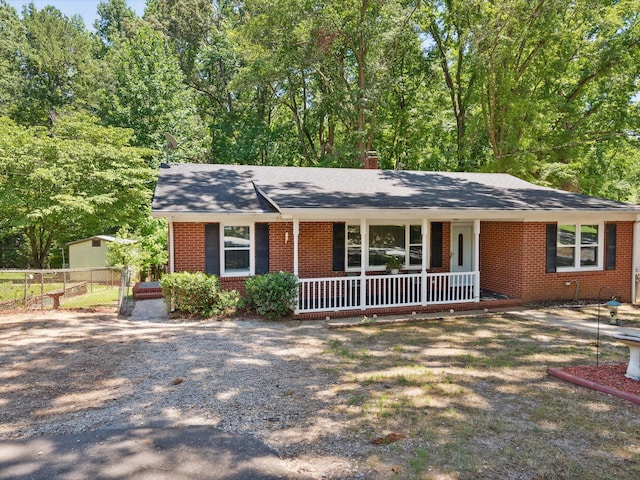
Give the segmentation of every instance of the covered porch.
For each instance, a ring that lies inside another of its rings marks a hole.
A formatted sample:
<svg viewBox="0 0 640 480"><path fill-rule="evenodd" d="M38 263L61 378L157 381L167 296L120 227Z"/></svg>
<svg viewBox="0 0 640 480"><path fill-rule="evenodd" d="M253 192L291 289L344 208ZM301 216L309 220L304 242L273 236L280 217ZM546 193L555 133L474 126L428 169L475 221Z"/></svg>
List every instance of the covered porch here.
<svg viewBox="0 0 640 480"><path fill-rule="evenodd" d="M480 302L479 272L441 273L425 273L400 273L396 274L300 279L298 302L296 314L319 312L337 312L353 310L370 310L400 307L412 307Z"/></svg>
<svg viewBox="0 0 640 480"><path fill-rule="evenodd" d="M425 310L432 306L477 304L481 301L480 272L480 219L455 222L433 222L426 219L401 221L392 219L384 220L359 219L357 223L346 221L344 225L344 236L336 235L336 226L340 223L334 223L334 269L335 273L331 276L300 275L300 221L293 219L293 269L299 280L298 298L294 314L300 315L359 311L363 313L401 308L408 309ZM400 258L401 264L397 270L390 270L387 260L392 257ZM335 256L335 251L343 243L342 256ZM446 235L442 233L442 223L446 223Z"/></svg>

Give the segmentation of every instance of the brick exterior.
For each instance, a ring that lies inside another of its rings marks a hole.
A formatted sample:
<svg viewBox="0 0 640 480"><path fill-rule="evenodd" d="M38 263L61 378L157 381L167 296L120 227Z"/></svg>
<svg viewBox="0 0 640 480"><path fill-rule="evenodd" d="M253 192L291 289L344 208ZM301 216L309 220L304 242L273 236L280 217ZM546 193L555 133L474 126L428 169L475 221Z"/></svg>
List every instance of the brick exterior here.
<svg viewBox="0 0 640 480"><path fill-rule="evenodd" d="M185 271L195 272L205 270L205 223L173 223L174 263L174 271L178 272Z"/></svg>
<svg viewBox="0 0 640 480"><path fill-rule="evenodd" d="M617 222L616 261L616 270L604 270L594 271L545 273L545 241L546 223L523 224L524 232L522 290L521 298L524 303L547 301L559 301L572 300L575 293L575 282L568 287L565 283L575 279L579 282L578 299L583 300L588 299L609 298L610 294L609 290L602 287L609 286L620 302L631 302L632 263L633 249L633 222ZM603 244L600 248L605 249Z"/></svg>
<svg viewBox="0 0 640 480"><path fill-rule="evenodd" d="M284 271L289 272L293 272L293 222L269 223L269 267L272 272Z"/></svg>
<svg viewBox="0 0 640 480"><path fill-rule="evenodd" d="M342 272L333 272L333 223L329 222L300 222L299 247L299 274L300 278L311 278L341 276L345 274Z"/></svg>
<svg viewBox="0 0 640 480"><path fill-rule="evenodd" d="M601 288L602 298L610 296L609 290L602 287L609 286L621 302L631 302L631 279L633 244L633 222L617 222L616 270L583 271L546 273L546 223L488 222L481 222L480 247L481 288L519 298L523 303L565 301L569 301L574 298L576 286L575 282L568 286L564 284L574 279L579 283L578 300L595 300L599 298Z"/></svg>
<svg viewBox="0 0 640 480"><path fill-rule="evenodd" d="M525 228L523 223L511 222L481 222L480 231L480 260L479 265L481 273L480 277L481 289L503 294L515 298L520 298L522 294L523 254L525 238L534 238L529 235L525 235ZM542 259L544 271L544 255Z"/></svg>
<svg viewBox="0 0 640 480"><path fill-rule="evenodd" d="M602 299L609 296L609 290L601 288L608 285L621 302L631 302L631 290L633 243L633 222L617 222L616 270L550 273L545 273L546 243L546 223L518 222L481 222L480 255L481 288L507 295L523 303L572 300L575 293L575 282L568 286L564 284L576 278L579 283L578 299L598 299L602 290ZM299 274L301 278L341 276L345 272L334 272L332 266L333 253L332 248L333 222L301 222L299 241ZM205 223L174 223L174 271L205 271ZM293 271L293 224L289 222L270 222L269 262L271 271ZM451 226L449 222L443 222L443 266L429 272L449 271ZM234 288L243 291L244 277L221 278L222 285L226 288Z"/></svg>

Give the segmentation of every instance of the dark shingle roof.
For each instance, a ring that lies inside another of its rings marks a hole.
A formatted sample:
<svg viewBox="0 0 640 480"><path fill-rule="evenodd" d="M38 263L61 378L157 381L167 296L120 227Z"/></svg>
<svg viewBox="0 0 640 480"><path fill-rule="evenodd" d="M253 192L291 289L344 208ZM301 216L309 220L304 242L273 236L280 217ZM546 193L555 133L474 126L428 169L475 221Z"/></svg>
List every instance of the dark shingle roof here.
<svg viewBox="0 0 640 480"><path fill-rule="evenodd" d="M192 164L170 164L161 166L152 209L157 212L263 213L296 208L309 209L400 209L518 210L525 211L566 209L632 211L636 206L538 186L505 174L314 168Z"/></svg>

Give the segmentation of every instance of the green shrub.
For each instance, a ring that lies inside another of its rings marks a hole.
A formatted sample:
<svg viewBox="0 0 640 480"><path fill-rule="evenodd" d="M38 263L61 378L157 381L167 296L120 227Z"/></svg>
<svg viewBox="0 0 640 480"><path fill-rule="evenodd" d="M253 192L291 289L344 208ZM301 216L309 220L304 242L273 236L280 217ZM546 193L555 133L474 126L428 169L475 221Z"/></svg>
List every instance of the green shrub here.
<svg viewBox="0 0 640 480"><path fill-rule="evenodd" d="M236 290L226 291L220 289L219 281L217 277L203 273L196 273L182 272L164 275L160 281L164 297L169 309L172 305L176 311L201 315L205 317L227 313L239 305L240 295Z"/></svg>
<svg viewBox="0 0 640 480"><path fill-rule="evenodd" d="M295 305L298 291L298 280L296 276L290 273L284 272L272 273L250 277L245 280L247 306L266 318L272 320L276 320L288 315Z"/></svg>

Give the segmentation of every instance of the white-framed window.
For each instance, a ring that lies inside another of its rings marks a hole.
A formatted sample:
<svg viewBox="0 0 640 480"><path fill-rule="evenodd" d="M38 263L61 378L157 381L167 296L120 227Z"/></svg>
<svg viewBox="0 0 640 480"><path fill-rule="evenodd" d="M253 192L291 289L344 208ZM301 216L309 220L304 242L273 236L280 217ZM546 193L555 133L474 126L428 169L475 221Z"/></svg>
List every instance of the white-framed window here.
<svg viewBox="0 0 640 480"><path fill-rule="evenodd" d="M366 262L365 269L370 270L384 270L388 261L393 257L398 257L404 261L404 269L420 269L422 264L422 225L409 223L404 224L386 224L372 223L367 226L367 245L362 245L361 225L346 224L346 271L353 271L361 269L361 252Z"/></svg>
<svg viewBox="0 0 640 480"><path fill-rule="evenodd" d="M221 275L226 276L241 276L253 274L254 269L253 260L254 256L253 251L253 230L252 225L221 225L221 271Z"/></svg>
<svg viewBox="0 0 640 480"><path fill-rule="evenodd" d="M558 224L557 231L557 250L556 265L558 271L585 270L597 270L602 269L603 253L603 228L602 224L596 223L579 223L577 224Z"/></svg>

